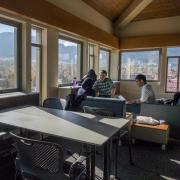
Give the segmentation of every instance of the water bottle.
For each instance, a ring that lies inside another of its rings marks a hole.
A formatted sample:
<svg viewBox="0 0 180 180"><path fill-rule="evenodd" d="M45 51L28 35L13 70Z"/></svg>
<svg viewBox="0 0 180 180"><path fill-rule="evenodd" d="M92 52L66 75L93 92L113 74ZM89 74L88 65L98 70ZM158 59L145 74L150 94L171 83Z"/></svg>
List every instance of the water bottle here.
<svg viewBox="0 0 180 180"><path fill-rule="evenodd" d="M73 88L77 86L77 81L75 76L72 81L72 84Z"/></svg>

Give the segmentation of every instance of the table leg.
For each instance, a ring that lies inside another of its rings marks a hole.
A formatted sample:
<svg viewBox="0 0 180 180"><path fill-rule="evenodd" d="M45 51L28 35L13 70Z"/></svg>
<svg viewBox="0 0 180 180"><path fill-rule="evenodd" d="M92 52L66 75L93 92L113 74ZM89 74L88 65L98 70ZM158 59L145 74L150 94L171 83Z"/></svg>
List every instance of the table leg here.
<svg viewBox="0 0 180 180"><path fill-rule="evenodd" d="M118 153L119 145L119 139L116 139L115 150L115 179L118 179L118 157L119 151Z"/></svg>
<svg viewBox="0 0 180 180"><path fill-rule="evenodd" d="M105 145L104 146L104 175L103 180L108 180L110 175L110 141L107 141Z"/></svg>
<svg viewBox="0 0 180 180"><path fill-rule="evenodd" d="M95 162L96 150L95 146L91 146L91 180L94 180L95 178Z"/></svg>

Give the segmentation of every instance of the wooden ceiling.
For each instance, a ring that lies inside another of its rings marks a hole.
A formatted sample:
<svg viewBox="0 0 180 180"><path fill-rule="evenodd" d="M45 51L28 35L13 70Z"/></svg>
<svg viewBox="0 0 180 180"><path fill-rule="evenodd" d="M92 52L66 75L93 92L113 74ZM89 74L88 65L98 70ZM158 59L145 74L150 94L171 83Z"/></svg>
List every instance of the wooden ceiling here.
<svg viewBox="0 0 180 180"><path fill-rule="evenodd" d="M134 20L135 21L151 19L160 18L175 16L180 16L180 0L154 0L151 4L146 7Z"/></svg>
<svg viewBox="0 0 180 180"><path fill-rule="evenodd" d="M117 19L130 4L133 0L83 0L84 2L93 8L106 17L114 22L114 21L118 20Z"/></svg>
<svg viewBox="0 0 180 180"><path fill-rule="evenodd" d="M133 21L147 20L148 19L161 18L175 16L180 16L180 0L153 0L153 2L149 5L136 17L135 17ZM122 14L134 0L81 0L83 1L90 6L109 19L114 22L118 19L118 17L122 15Z"/></svg>

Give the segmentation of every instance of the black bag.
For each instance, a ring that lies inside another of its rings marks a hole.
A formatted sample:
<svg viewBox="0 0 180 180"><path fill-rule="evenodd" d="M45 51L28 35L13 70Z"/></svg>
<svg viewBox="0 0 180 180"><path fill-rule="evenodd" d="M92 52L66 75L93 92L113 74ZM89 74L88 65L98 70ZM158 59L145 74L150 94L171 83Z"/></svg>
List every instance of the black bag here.
<svg viewBox="0 0 180 180"><path fill-rule="evenodd" d="M75 105L75 99L76 95L74 94L70 94L66 96L66 103L65 110L73 110Z"/></svg>
<svg viewBox="0 0 180 180"><path fill-rule="evenodd" d="M173 105L179 105L180 97L180 92L178 92L174 94Z"/></svg>
<svg viewBox="0 0 180 180"><path fill-rule="evenodd" d="M73 110L71 111L76 110L77 110L82 100L84 100L85 96L81 95L83 96L77 96L74 94L68 94L70 95L66 96L66 103L65 110Z"/></svg>

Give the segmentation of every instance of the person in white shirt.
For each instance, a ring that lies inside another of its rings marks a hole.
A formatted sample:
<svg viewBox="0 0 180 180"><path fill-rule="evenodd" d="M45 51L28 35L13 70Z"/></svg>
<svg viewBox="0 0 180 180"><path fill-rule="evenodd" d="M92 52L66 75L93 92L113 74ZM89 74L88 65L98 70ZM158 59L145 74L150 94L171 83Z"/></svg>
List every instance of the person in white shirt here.
<svg viewBox="0 0 180 180"><path fill-rule="evenodd" d="M139 99L131 100L130 103L155 103L155 94L151 85L149 84L147 84L146 77L145 75L141 74L140 74L136 76L135 80L138 86L141 87L141 97Z"/></svg>

